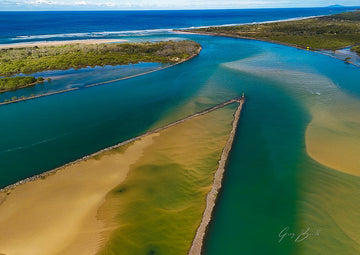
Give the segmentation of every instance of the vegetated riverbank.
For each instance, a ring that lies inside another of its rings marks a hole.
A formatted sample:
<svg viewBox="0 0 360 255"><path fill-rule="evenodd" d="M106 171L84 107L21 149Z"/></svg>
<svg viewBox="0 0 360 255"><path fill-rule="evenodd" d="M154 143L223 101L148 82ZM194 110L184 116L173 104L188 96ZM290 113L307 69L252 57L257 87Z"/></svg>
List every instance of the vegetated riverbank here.
<svg viewBox="0 0 360 255"><path fill-rule="evenodd" d="M313 50L334 50L360 44L360 11L348 12L332 15L306 19L291 21L284 21L278 22L257 24L232 26L209 27L196 29L184 30L182 31L212 35L229 36L248 39L254 39L268 41ZM359 47L353 47L353 50L359 53Z"/></svg>
<svg viewBox="0 0 360 255"><path fill-rule="evenodd" d="M90 67L109 65L132 64L143 62L159 62L174 63L187 58L199 51L200 45L193 41L166 41L164 42L125 43L103 44L72 44L61 46L49 46L39 47L37 46L24 48L4 49L0 50L0 76L9 76L22 73L27 74L44 71L53 70L64 70L72 68L77 69L92 66Z"/></svg>
<svg viewBox="0 0 360 255"><path fill-rule="evenodd" d="M355 46L350 49L355 52L359 55L360 55L360 46Z"/></svg>

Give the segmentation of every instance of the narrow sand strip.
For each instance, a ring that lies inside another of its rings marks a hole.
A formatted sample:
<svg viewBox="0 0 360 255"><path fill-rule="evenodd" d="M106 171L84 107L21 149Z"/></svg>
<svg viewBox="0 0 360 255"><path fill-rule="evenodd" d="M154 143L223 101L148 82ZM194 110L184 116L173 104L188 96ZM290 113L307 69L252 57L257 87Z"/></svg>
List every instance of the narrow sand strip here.
<svg viewBox="0 0 360 255"><path fill-rule="evenodd" d="M231 131L227 142L223 150L217 171L215 173L213 185L210 191L207 196L206 203L206 208L203 214L203 217L199 227L198 228L194 239L191 247L188 254L191 255L200 255L202 250L203 243L207 228L212 217L213 210L215 206L216 199L222 185L222 181L228 156L232 146L239 120L242 108L245 98L238 101L239 105L235 113Z"/></svg>
<svg viewBox="0 0 360 255"><path fill-rule="evenodd" d="M46 46L61 46L71 44L91 44L108 43L123 42L128 40L118 39L85 39L83 40L79 40L59 41L44 41L30 42L22 43L4 44L0 44L0 49L21 48L39 46L37 47Z"/></svg>

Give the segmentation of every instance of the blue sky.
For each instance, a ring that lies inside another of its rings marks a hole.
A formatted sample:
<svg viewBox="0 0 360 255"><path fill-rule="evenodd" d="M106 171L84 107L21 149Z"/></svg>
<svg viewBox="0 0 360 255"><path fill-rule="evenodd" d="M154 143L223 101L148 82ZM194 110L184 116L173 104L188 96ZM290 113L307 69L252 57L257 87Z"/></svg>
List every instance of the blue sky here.
<svg viewBox="0 0 360 255"><path fill-rule="evenodd" d="M244 0L0 0L0 10L6 11L7 10L115 10L154 9L158 10L163 9L219 9L264 8L295 7L311 7L326 6L335 4L339 4L349 6L359 6L359 0L340 0L336 1L322 0Z"/></svg>

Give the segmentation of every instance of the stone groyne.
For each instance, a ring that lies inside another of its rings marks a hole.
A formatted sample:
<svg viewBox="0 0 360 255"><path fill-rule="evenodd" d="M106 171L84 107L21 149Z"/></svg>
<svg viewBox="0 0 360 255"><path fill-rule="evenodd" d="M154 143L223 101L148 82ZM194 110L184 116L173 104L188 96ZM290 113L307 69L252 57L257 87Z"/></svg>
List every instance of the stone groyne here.
<svg viewBox="0 0 360 255"><path fill-rule="evenodd" d="M236 101L240 104L239 105L234 115L234 119L232 125L232 129L226 144L221 155L219 162L218 168L215 173L212 187L206 198L206 206L205 210L203 214L202 220L197 230L190 249L187 255L200 255L202 250L204 240L207 228L211 220L217 197L222 185L223 176L225 171L225 168L229 154L231 150L233 142L235 137L238 124L242 107L245 101L244 97L241 98Z"/></svg>
<svg viewBox="0 0 360 255"><path fill-rule="evenodd" d="M43 178L50 175L55 173L60 170L83 161L99 155L104 152L106 152L118 148L122 146L140 139L148 135L159 132L163 130L173 126L181 123L185 121L205 114L233 103L241 103L245 101L244 97L238 97L224 102L196 113L177 121L168 124L164 126L150 131L122 142L110 147L108 147L92 154L83 157L79 159L49 171L44 172L40 174L30 177L0 189L0 193L6 192L10 192L10 191L18 186L28 182Z"/></svg>

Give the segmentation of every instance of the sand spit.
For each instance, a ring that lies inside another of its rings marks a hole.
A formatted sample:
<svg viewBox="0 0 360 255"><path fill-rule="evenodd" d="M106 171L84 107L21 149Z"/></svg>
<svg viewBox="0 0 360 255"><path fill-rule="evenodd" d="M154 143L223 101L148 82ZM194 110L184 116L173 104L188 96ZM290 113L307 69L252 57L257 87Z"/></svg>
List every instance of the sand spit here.
<svg viewBox="0 0 360 255"><path fill-rule="evenodd" d="M46 46L61 46L71 44L91 44L110 43L123 42L127 40L117 39L85 39L83 40L79 40L59 41L49 41L29 42L24 43L4 44L0 44L0 49L21 48L32 47L39 46L37 47Z"/></svg>
<svg viewBox="0 0 360 255"><path fill-rule="evenodd" d="M203 214L203 217L199 227L198 228L194 239L191 247L188 254L191 255L200 255L202 249L203 243L207 228L212 217L213 210L215 206L216 199L222 185L222 181L225 169L226 164L233 142L236 132L243 104L245 102L245 98L243 98L238 101L239 105L235 113L231 131L228 140L222 153L217 171L215 172L214 181L211 189L207 196L206 203L206 208Z"/></svg>

